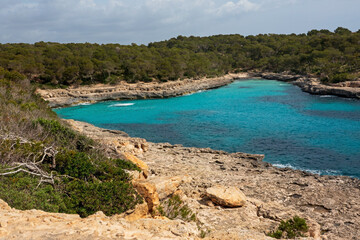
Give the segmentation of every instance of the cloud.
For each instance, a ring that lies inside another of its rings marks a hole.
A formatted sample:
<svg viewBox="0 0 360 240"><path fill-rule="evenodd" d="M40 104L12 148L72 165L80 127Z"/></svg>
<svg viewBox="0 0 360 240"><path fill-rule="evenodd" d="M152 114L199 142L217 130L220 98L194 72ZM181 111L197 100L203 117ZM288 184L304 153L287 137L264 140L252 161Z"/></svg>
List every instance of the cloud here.
<svg viewBox="0 0 360 240"><path fill-rule="evenodd" d="M217 15L221 15L220 16L224 14L235 13L235 14L241 12L255 11L259 9L260 8L260 4L258 4L251 2L247 0L240 0L237 2L233 2L231 1L227 2L214 11Z"/></svg>
<svg viewBox="0 0 360 240"><path fill-rule="evenodd" d="M0 10L0 42L27 42L46 41L69 42L97 42L101 43L116 42L127 44L132 42L144 43L166 39L179 35L205 35L231 33L252 34L271 31L272 32L296 31L289 21L298 26L298 31L302 31L301 24L308 30L310 24L324 28L330 22L339 26L356 25L358 16L354 9L360 9L359 0L345 0L341 2L334 0L318 0L314 1L306 0L203 0L58 0L2 0L2 6ZM324 12L324 6L334 6ZM310 16L309 11L317 13ZM335 16L329 21L328 16ZM304 21L308 24L304 26Z"/></svg>

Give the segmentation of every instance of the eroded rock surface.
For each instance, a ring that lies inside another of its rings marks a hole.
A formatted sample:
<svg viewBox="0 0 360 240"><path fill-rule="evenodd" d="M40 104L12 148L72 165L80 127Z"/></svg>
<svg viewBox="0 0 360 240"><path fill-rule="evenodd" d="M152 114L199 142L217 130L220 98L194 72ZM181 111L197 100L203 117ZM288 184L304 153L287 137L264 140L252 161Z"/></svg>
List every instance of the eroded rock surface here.
<svg viewBox="0 0 360 240"><path fill-rule="evenodd" d="M84 86L75 88L59 89L48 89L44 90L38 89L37 93L47 101L51 107L57 107L75 104L85 102L93 102L109 100L139 99L160 98L166 98L178 96L202 90L217 88L226 85L239 78L248 78L250 74L244 73L239 73L235 74L228 74L222 77L180 80L163 83L152 82L150 83L139 83L131 84L124 82L122 82L116 85L110 85L98 84L90 86Z"/></svg>
<svg viewBox="0 0 360 240"><path fill-rule="evenodd" d="M71 121L73 127L96 139L103 139L107 144L109 154L118 154L121 149L129 150L129 147L118 143L128 142L135 156L149 167L148 179L137 177L134 184L147 200L145 204L139 205L134 209L118 216L106 217L101 212L82 220L78 215L56 214L34 210L28 211L19 211L10 208L0 200L0 239L169 239L199 239L203 230L206 234L205 239L272 239L265 235L276 228L282 220L286 220L296 215L306 219L309 227L306 239L343 239L356 240L360 235L360 180L342 176L321 176L287 168L280 169L262 161L263 155L240 153L230 153L209 149L191 148L165 143L153 143L140 139L132 140L123 133L104 130L85 123ZM169 220L154 213L161 200L167 198L173 194L178 194L196 215L197 222L185 222L181 220ZM215 205L209 200L205 190L219 185L230 188L234 187L240 189L246 196L246 204L236 208L227 208ZM140 146L146 146L145 150Z"/></svg>
<svg viewBox="0 0 360 240"><path fill-rule="evenodd" d="M211 200L214 203L224 207L240 207L246 204L246 197L243 192L242 192L236 187L232 186L228 187L222 186L215 186L207 189L206 190L206 194Z"/></svg>
<svg viewBox="0 0 360 240"><path fill-rule="evenodd" d="M251 73L252 76L260 77L264 79L278 80L280 81L291 82L301 88L305 92L318 95L333 95L343 97L360 99L360 80L354 81L350 81L333 84L328 85L322 84L318 78L311 77L286 73L280 73L263 72L259 73Z"/></svg>

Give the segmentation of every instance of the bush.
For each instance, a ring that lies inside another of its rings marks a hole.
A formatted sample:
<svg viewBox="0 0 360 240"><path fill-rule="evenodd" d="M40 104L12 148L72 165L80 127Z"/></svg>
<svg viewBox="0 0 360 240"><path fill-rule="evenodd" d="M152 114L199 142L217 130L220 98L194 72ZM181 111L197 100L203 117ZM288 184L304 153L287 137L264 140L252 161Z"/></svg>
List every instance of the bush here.
<svg viewBox="0 0 360 240"><path fill-rule="evenodd" d="M185 204L184 204L179 195L173 195L173 196L161 204L158 208L159 213L163 216L165 216L170 219L181 219L185 221L196 221L196 214L192 212L192 210Z"/></svg>
<svg viewBox="0 0 360 240"><path fill-rule="evenodd" d="M297 237L301 237L305 236L303 234L308 231L308 227L306 223L305 219L296 216L292 218L294 219L290 219L286 221L281 221L281 222L277 230L268 234L268 236L279 239L284 238L289 239L293 239Z"/></svg>
<svg viewBox="0 0 360 240"><path fill-rule="evenodd" d="M21 84L21 75L0 68L0 172L8 175L0 175L0 197L12 207L23 210L30 209L38 209L50 212L77 213L81 216L85 217L98 211L102 211L107 215L118 214L132 208L142 200L133 188L130 182L130 176L123 169L140 170L137 166L130 162L119 159L110 159L104 154L99 145L92 140L74 131L62 123L46 104L43 100L34 94L34 88L25 81ZM28 171L28 173L16 171L20 169ZM12 79L1 79L6 76Z"/></svg>

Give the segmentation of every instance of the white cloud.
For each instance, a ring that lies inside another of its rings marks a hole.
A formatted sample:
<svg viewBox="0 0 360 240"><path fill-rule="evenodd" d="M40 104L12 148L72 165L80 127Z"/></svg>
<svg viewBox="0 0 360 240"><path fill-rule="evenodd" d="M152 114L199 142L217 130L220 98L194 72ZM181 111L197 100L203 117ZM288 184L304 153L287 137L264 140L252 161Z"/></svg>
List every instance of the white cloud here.
<svg viewBox="0 0 360 240"><path fill-rule="evenodd" d="M260 4L258 4L251 2L247 0L240 0L237 2L229 1L222 5L218 8L213 11L218 15L222 15L225 14L234 13L234 14L242 12L255 11L259 9L260 8Z"/></svg>
<svg viewBox="0 0 360 240"><path fill-rule="evenodd" d="M166 39L179 35L205 35L229 33L252 34L271 31L271 32L296 31L289 23L289 18L299 26L304 25L305 20L315 28L319 25L324 29L330 20L320 16L327 14L338 18L331 18L335 28L340 25L350 28L344 22L355 26L358 21L358 15L355 10L360 8L360 2L356 0L345 0L341 2L337 0L319 0L315 1L305 0L172 0L80 0L76 1L70 0L1 0L2 5L0 9L0 42L29 42L42 41L77 42L112 42L129 43L133 42L142 43ZM323 12L323 7L333 5L333 8ZM317 14L308 15L310 10ZM320 22L315 26L314 21ZM308 31L309 26L305 26Z"/></svg>

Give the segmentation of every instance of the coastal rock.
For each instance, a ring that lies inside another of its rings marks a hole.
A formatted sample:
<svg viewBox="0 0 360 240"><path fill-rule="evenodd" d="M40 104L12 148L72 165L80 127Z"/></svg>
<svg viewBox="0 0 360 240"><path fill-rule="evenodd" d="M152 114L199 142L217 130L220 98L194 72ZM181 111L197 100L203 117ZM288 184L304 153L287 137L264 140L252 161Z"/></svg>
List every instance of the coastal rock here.
<svg viewBox="0 0 360 240"><path fill-rule="evenodd" d="M226 207L239 207L243 206L246 202L246 197L244 193L243 193L236 187L215 186L210 188L206 189L206 195L216 204Z"/></svg>
<svg viewBox="0 0 360 240"><path fill-rule="evenodd" d="M158 194L156 190L156 186L148 181L147 181L142 180L133 182L134 187L138 192L145 200L148 206L148 210L151 214L152 213L156 212L156 208L158 207L160 203Z"/></svg>
<svg viewBox="0 0 360 240"><path fill-rule="evenodd" d="M187 175L187 176L164 177L155 177L148 180L155 185L159 196L159 199L162 200L173 194L177 191L178 191L178 187L183 183L187 183L191 182L191 177Z"/></svg>
<svg viewBox="0 0 360 240"><path fill-rule="evenodd" d="M50 107L57 107L88 102L93 102L109 100L141 99L160 98L166 98L179 96L197 91L217 88L228 84L232 82L236 79L244 78L248 78L250 75L246 73L232 73L221 77L194 79L188 79L173 81L162 83L153 82L149 83L133 84L122 82L116 85L110 85L98 84L90 86L72 87L65 89L38 89L36 92L48 102Z"/></svg>
<svg viewBox="0 0 360 240"><path fill-rule="evenodd" d="M149 175L149 169L148 165L133 155L129 153L125 152L121 154L123 155L124 160L127 160L133 163L142 170L145 178L147 178Z"/></svg>
<svg viewBox="0 0 360 240"><path fill-rule="evenodd" d="M328 85L322 84L318 78L314 78L306 76L299 75L293 74L286 72L281 73L263 72L259 72L257 73L252 73L252 76L259 77L264 78L262 79L277 80L287 82L291 82L296 85L302 89L302 91L307 92L311 94L322 95L332 95L349 98L355 98L360 99L360 80L355 81L351 81L343 82L335 84Z"/></svg>
<svg viewBox="0 0 360 240"><path fill-rule="evenodd" d="M343 83L343 85L332 85L334 86L321 84L319 80L314 78L301 78L294 82L294 84L298 86L305 92L312 93L310 94L325 95L333 95L343 97L352 98L356 98L360 99L360 88L358 87L358 83L356 83L352 82L347 85L346 83Z"/></svg>
<svg viewBox="0 0 360 240"><path fill-rule="evenodd" d="M152 239L163 240L174 239L178 240L187 239L196 239L199 235L199 231L195 223L190 223L178 220L174 221L164 218L160 219L146 218L137 219L133 216L123 217L117 215L110 217L105 216L102 212L98 212L86 218L81 218L75 214L47 213L42 211L34 210L21 211L5 207L6 209L0 208L0 222L4 224L0 228L0 240L44 239L65 240L72 240L77 239L81 240L94 239L104 240L121 239L136 239L143 240ZM138 210L135 209L134 213Z"/></svg>
<svg viewBox="0 0 360 240"><path fill-rule="evenodd" d="M158 177L171 179L175 176L190 176L192 181L184 181L176 187L177 193L181 193L181 198L196 215L197 220L201 227L200 231L194 222L175 221L160 217L150 218L150 215L130 222L124 218L129 215L134 214L139 210L129 211L124 215L109 217L100 216L90 219L81 219L78 215L45 213L37 210L26 211L10 210L3 210L0 206L0 223L5 226L0 228L15 239L149 239L197 239L203 230L206 234L205 239L250 239L254 240L269 239L265 234L276 229L281 221L297 216L305 218L309 226L308 238L301 239L315 239L341 240L345 239L356 240L360 234L360 180L343 176L322 176L303 171L286 168L277 168L268 163L262 161L263 155L239 153L228 153L211 149L191 148L165 143L155 143L147 142L148 150L137 156L148 165L151 170L152 174L147 180L140 181L141 188L155 199L156 206L156 185L152 183L146 187L146 182ZM233 208L225 208L218 206L207 206L207 199L203 197L207 189L215 185L230 186L237 186L246 196L246 204L241 207ZM92 132L92 136L101 136L103 129L89 127L92 131L96 129L99 133ZM139 216L144 210L149 211L148 203L142 206ZM115 134L111 134L108 140L120 138ZM154 206L149 208L154 212Z"/></svg>

